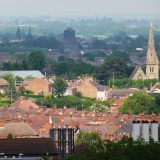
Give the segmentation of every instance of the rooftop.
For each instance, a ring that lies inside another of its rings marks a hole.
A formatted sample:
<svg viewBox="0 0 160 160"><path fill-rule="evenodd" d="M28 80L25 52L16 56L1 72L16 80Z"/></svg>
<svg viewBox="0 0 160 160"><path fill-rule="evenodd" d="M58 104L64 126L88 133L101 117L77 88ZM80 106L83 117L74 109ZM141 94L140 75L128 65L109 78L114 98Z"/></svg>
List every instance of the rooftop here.
<svg viewBox="0 0 160 160"><path fill-rule="evenodd" d="M20 154L20 153L24 155L25 156L37 156L54 155L58 155L58 152L56 146L51 139L47 138L19 138L15 139L0 139L0 143L1 145L0 149L0 153L4 153L5 156L16 156Z"/></svg>
<svg viewBox="0 0 160 160"><path fill-rule="evenodd" d="M13 74L14 76L18 76L23 78L30 77L30 76L34 78L41 78L46 77L38 70L26 70L20 71L16 70L18 71L0 71L0 76L4 74L9 73Z"/></svg>

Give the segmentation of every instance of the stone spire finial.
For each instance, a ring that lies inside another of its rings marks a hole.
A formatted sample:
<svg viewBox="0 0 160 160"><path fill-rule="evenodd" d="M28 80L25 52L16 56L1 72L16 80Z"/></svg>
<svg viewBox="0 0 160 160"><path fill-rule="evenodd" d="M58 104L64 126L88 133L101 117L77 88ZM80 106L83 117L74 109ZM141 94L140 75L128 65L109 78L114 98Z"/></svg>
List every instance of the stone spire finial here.
<svg viewBox="0 0 160 160"><path fill-rule="evenodd" d="M151 22L150 27L149 37L148 48L147 54L146 65L146 79L159 79L159 63L155 48L154 39L154 37L152 24Z"/></svg>
<svg viewBox="0 0 160 160"><path fill-rule="evenodd" d="M159 64L158 59L155 48L154 40L153 27L152 23L151 22L150 27L149 37L148 48L147 55L146 64Z"/></svg>

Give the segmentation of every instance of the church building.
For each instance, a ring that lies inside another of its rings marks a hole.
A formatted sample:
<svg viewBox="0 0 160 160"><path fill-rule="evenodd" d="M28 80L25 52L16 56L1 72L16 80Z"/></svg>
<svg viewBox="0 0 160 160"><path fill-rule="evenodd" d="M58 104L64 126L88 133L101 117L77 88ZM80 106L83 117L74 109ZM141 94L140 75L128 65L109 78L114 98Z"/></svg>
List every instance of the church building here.
<svg viewBox="0 0 160 160"><path fill-rule="evenodd" d="M133 80L137 80L141 79L139 80L152 79L159 79L159 63L155 48L154 40L154 36L153 32L152 23L150 27L149 37L148 48L146 62L146 75L143 71L141 67L142 66L136 66L136 67L132 74L130 78Z"/></svg>

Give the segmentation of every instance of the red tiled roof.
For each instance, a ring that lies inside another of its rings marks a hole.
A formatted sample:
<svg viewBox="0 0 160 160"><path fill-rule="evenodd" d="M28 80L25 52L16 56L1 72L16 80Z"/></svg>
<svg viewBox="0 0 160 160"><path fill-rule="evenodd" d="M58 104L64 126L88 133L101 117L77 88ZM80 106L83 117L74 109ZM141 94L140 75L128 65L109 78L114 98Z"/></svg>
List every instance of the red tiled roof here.
<svg viewBox="0 0 160 160"><path fill-rule="evenodd" d="M0 78L0 86L9 86L9 84L4 78Z"/></svg>
<svg viewBox="0 0 160 160"><path fill-rule="evenodd" d="M6 123L2 128L1 126L0 132L0 136L6 136L11 133L12 134L14 135L12 136L37 136L37 132L30 126L26 123Z"/></svg>
<svg viewBox="0 0 160 160"><path fill-rule="evenodd" d="M11 107L20 108L18 109L27 110L34 109L38 110L39 108L40 107L31 101L31 100L20 99L16 101L11 104Z"/></svg>

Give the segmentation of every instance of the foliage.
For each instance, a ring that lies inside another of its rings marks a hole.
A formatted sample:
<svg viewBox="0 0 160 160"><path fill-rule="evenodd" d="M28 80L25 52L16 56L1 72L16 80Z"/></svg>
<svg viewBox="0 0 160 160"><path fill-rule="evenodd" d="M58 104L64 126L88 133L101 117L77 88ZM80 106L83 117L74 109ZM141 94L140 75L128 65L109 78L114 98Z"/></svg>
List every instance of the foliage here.
<svg viewBox="0 0 160 160"><path fill-rule="evenodd" d="M34 51L36 52L32 52L28 55L27 59L27 63L28 69L37 70L41 70L42 71L45 67L46 61L44 53L40 51Z"/></svg>
<svg viewBox="0 0 160 160"><path fill-rule="evenodd" d="M96 100L94 99L82 97L74 96L66 96L58 97L50 96L46 96L48 97L43 97L39 98L37 97L36 103L41 106L53 107L56 106L58 108L63 108L64 106L70 108L77 108L79 110L85 109L87 110L91 110L90 107L94 103L95 103Z"/></svg>
<svg viewBox="0 0 160 160"><path fill-rule="evenodd" d="M16 75L15 80L19 82L23 82L23 78L21 77L17 76Z"/></svg>
<svg viewBox="0 0 160 160"><path fill-rule="evenodd" d="M134 80L127 78L123 79L115 79L114 82L114 86L118 88L132 88L147 89L151 89L149 88L158 82L159 81L155 79L141 80ZM110 86L113 86L113 80L111 80L107 83L110 83Z"/></svg>
<svg viewBox="0 0 160 160"><path fill-rule="evenodd" d="M22 64L20 63L14 62L16 63L12 62L3 62L3 70L10 70L8 71L13 70L23 70L24 69Z"/></svg>
<svg viewBox="0 0 160 160"><path fill-rule="evenodd" d="M96 68L92 65L86 62L82 61L76 61L78 62L69 59L68 60L57 62L56 62L52 65L52 69L56 75L60 76L64 76L69 79L73 79L78 77L76 76L80 76L88 74L89 75L93 74L93 73L95 69Z"/></svg>
<svg viewBox="0 0 160 160"><path fill-rule="evenodd" d="M100 137L98 133L96 132L90 132L92 133L85 132L81 132L77 135L76 144L89 144L89 145L94 142L96 141L100 141L101 138Z"/></svg>
<svg viewBox="0 0 160 160"><path fill-rule="evenodd" d="M6 107L10 106L11 101L5 94L1 93L0 94L0 107Z"/></svg>
<svg viewBox="0 0 160 160"><path fill-rule="evenodd" d="M27 89L26 90L24 86L20 86L19 89L19 91L21 94L32 95L35 93L31 90Z"/></svg>
<svg viewBox="0 0 160 160"><path fill-rule="evenodd" d="M67 96L63 97L57 98L54 99L54 103L58 108L62 107L66 106L64 107L75 108L79 108L81 104L81 102L80 98L73 96Z"/></svg>
<svg viewBox="0 0 160 160"><path fill-rule="evenodd" d="M11 100L7 99L5 100L1 100L0 98L0 107L9 107L11 103Z"/></svg>
<svg viewBox="0 0 160 160"><path fill-rule="evenodd" d="M155 108L153 105L153 109L152 107L153 112L158 113L160 113L160 94L151 94L154 99L155 97L155 105L156 103Z"/></svg>
<svg viewBox="0 0 160 160"><path fill-rule="evenodd" d="M107 47L107 45L105 41L103 40L104 41L95 39L92 41L92 47L98 49L106 49Z"/></svg>
<svg viewBox="0 0 160 160"><path fill-rule="evenodd" d="M40 106L45 106L49 108L54 106L55 105L54 101L54 97L52 96L46 96L48 97L43 97L39 98L36 100L36 104L38 104Z"/></svg>
<svg viewBox="0 0 160 160"><path fill-rule="evenodd" d="M102 101L99 100L97 101L94 103L93 103L91 107L90 107L92 111L101 112L105 112L109 111L110 105L111 105L111 101L110 100Z"/></svg>
<svg viewBox="0 0 160 160"><path fill-rule="evenodd" d="M44 36L39 36L39 37L32 39L34 38L30 39L29 39L25 41L24 42L23 44L24 46L33 47L47 48L50 49L57 49L61 50L62 48L61 44L59 43L55 37L48 37Z"/></svg>
<svg viewBox="0 0 160 160"><path fill-rule="evenodd" d="M7 139L13 139L13 137L12 133L9 133L7 137Z"/></svg>
<svg viewBox="0 0 160 160"><path fill-rule="evenodd" d="M23 57L23 61L21 63L19 62L3 62L3 70L29 70L27 69L34 70L41 70L41 71L45 68L46 62L45 54L43 52L39 51L33 51L35 52L31 52L27 57Z"/></svg>
<svg viewBox="0 0 160 160"><path fill-rule="evenodd" d="M57 77L54 82L53 86L54 90L54 94L59 97L63 96L63 95L65 92L68 86L68 85L65 80L59 77Z"/></svg>
<svg viewBox="0 0 160 160"><path fill-rule="evenodd" d="M155 99L154 97L145 93L137 93L133 94L133 96L130 96L124 103L120 108L121 112L124 113L130 113L137 114L142 113L142 112L146 114L150 114L154 111L156 110L156 106Z"/></svg>
<svg viewBox="0 0 160 160"><path fill-rule="evenodd" d="M81 92L76 92L75 91L74 96L81 98L82 96Z"/></svg>
<svg viewBox="0 0 160 160"><path fill-rule="evenodd" d="M99 80L100 80L100 82L104 81L106 82L113 78L114 75L114 78L119 79L127 77L131 74L130 69L130 68L125 61L121 58L114 56L111 55L107 57L102 65L98 68L97 69L95 73L95 77Z"/></svg>
<svg viewBox="0 0 160 160"><path fill-rule="evenodd" d="M134 160L138 160L136 159L143 160L149 160L153 159L158 160L160 159L160 153L159 155L160 149L160 144L153 143L145 144L142 143L137 141L135 142L130 138L125 137L118 141L101 140L97 141L95 141L91 145L84 143L80 145L77 145L76 150L72 157L68 158L74 160L85 160L83 159L90 160Z"/></svg>
<svg viewBox="0 0 160 160"><path fill-rule="evenodd" d="M89 52L90 51L87 52L82 56L88 59L87 60L91 61L95 61L95 58L98 57L106 57L106 54L100 51L91 51Z"/></svg>
<svg viewBox="0 0 160 160"><path fill-rule="evenodd" d="M13 74L9 73L6 73L1 76L3 78L10 84L8 93L7 94L11 96L13 96L11 97L15 99L16 97L16 85L15 84L16 80Z"/></svg>
<svg viewBox="0 0 160 160"><path fill-rule="evenodd" d="M57 77L54 82L53 84L54 92L55 96L62 97L60 96L64 96L62 95L66 92L68 85L64 79L59 77Z"/></svg>

